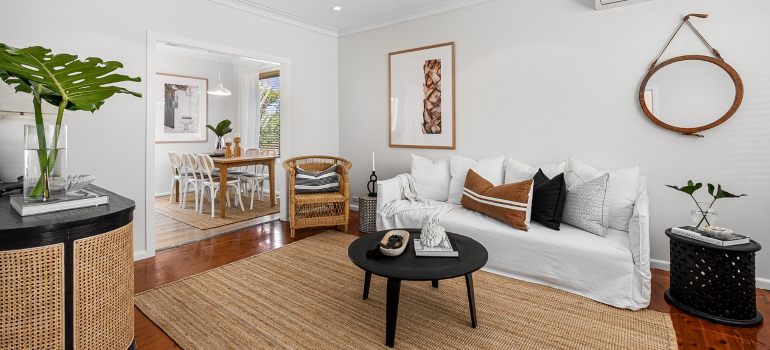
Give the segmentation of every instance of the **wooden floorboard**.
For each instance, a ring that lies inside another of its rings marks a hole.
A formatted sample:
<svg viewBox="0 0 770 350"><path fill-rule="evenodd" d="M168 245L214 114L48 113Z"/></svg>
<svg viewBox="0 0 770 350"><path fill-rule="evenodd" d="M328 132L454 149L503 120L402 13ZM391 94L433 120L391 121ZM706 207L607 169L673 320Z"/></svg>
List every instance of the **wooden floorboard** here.
<svg viewBox="0 0 770 350"><path fill-rule="evenodd" d="M271 250L327 230L323 228L298 230L296 239L290 238L288 223L273 221L160 252L155 257L135 262L135 289L137 293L159 287L165 284L251 256ZM724 326L687 315L665 302L663 294L669 283L669 275L667 271L652 269L652 293L650 309L670 313L675 328L680 349L770 349L770 328L765 324L758 327L742 328ZM168 349L180 349L177 345L159 328L135 308L135 330L137 346L141 350ZM763 290L757 290L757 303L760 310L766 317L770 316L770 292ZM348 234L359 235L357 213L352 212Z"/></svg>

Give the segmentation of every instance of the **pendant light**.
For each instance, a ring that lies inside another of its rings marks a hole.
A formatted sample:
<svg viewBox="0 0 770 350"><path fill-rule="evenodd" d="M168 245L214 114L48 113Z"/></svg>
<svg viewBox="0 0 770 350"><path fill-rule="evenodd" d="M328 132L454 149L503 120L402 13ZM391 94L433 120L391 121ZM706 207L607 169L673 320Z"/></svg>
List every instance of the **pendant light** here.
<svg viewBox="0 0 770 350"><path fill-rule="evenodd" d="M211 95L222 96L229 96L232 94L230 90L224 87L224 86L221 80L221 73L219 73L219 81L216 87L216 88L208 90L207 93Z"/></svg>
<svg viewBox="0 0 770 350"><path fill-rule="evenodd" d="M218 75L218 83L215 89L211 89L206 92L210 95L223 96L229 96L232 94L230 90L224 87L224 86L221 79L221 72L219 72Z"/></svg>

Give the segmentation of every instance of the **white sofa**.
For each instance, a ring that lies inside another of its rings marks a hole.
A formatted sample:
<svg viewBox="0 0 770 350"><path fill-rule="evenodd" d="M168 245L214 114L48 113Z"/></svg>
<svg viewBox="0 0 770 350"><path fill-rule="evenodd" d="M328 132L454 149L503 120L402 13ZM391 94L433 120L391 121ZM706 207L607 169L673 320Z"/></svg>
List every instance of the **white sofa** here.
<svg viewBox="0 0 770 350"><path fill-rule="evenodd" d="M483 270L501 275L549 286L584 296L615 307L635 310L646 308L650 303L649 226L646 182L642 177L628 232L610 229L604 238L563 223L560 231L552 230L533 221L528 232L518 230L490 217L457 205L442 218L440 223L448 231L471 237L485 246L489 254L489 260ZM427 210L410 210L388 218L377 215L377 229L382 230L398 228L422 228L428 219ZM378 213L387 203L403 200L401 188L395 179L378 181Z"/></svg>

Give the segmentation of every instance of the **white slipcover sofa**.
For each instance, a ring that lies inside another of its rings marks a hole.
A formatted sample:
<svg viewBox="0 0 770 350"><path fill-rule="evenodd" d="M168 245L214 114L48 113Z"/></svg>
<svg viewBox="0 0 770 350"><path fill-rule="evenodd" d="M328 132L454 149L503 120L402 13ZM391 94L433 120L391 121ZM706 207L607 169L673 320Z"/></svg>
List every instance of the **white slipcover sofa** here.
<svg viewBox="0 0 770 350"><path fill-rule="evenodd" d="M489 254L489 260L483 270L505 276L548 286L584 296L615 307L636 310L649 306L651 289L649 258L649 235L648 200L645 178L640 178L641 183L630 220L628 232L610 229L604 238L563 223L560 231L552 230L533 221L529 231L520 231L500 221L456 205L441 219L440 223L447 231L471 237L485 246ZM424 227L429 219L428 210L408 210L391 217L377 216L377 230ZM399 183L394 179L378 181L377 207L379 212L387 203L404 200Z"/></svg>

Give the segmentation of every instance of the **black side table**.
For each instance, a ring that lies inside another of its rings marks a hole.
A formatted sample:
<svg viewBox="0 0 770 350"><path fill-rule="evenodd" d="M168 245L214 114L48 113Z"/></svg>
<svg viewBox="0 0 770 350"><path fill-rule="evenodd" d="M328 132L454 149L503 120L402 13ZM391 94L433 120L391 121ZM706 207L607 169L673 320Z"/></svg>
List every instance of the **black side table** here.
<svg viewBox="0 0 770 350"><path fill-rule="evenodd" d="M708 320L726 325L747 327L759 325L764 321L756 306L755 265L755 253L761 249L760 245L752 240L748 244L726 247L717 246L673 234L669 228L665 233L670 239L670 256L671 260L670 287L665 293L665 298L668 302L687 313Z"/></svg>

